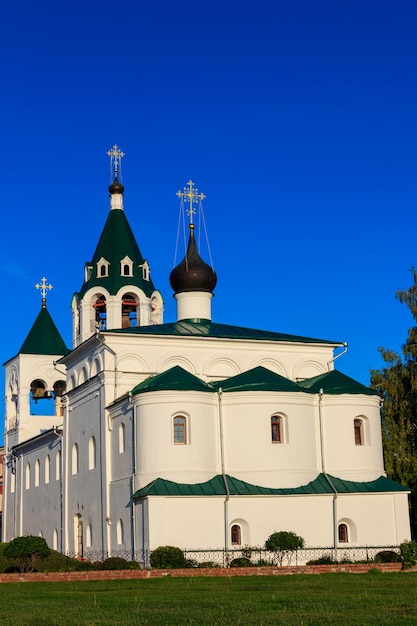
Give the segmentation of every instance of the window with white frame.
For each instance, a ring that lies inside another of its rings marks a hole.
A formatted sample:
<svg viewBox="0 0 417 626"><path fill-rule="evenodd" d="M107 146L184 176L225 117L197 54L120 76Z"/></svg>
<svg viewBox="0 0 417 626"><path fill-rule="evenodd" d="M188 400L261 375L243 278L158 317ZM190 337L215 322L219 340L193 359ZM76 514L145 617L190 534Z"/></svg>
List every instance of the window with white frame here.
<svg viewBox="0 0 417 626"><path fill-rule="evenodd" d="M173 418L173 444L187 444L187 420L185 416L182 415L178 415Z"/></svg>

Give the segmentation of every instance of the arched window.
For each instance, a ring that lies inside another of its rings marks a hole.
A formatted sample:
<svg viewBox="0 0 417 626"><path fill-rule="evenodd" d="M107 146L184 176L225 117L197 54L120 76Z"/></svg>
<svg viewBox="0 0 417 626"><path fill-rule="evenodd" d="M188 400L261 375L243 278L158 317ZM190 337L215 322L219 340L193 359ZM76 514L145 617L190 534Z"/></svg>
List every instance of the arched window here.
<svg viewBox="0 0 417 626"><path fill-rule="evenodd" d="M59 449L56 454L55 467L55 479L58 480L60 479L61 471L61 453Z"/></svg>
<svg viewBox="0 0 417 626"><path fill-rule="evenodd" d="M139 309L139 305L136 297L131 294L125 294L122 298L122 328L137 327L138 325L139 314L138 313Z"/></svg>
<svg viewBox="0 0 417 626"><path fill-rule="evenodd" d="M102 256L99 261L97 263L97 277L101 278L102 277L108 277L109 273L109 267L110 263L105 259Z"/></svg>
<svg viewBox="0 0 417 626"><path fill-rule="evenodd" d="M55 400L55 415L62 417L64 413L63 410L62 397L66 391L66 384L64 380L60 380L55 382L53 386L53 392Z"/></svg>
<svg viewBox="0 0 417 626"><path fill-rule="evenodd" d="M118 433L119 453L124 453L125 451L125 426L122 422L119 426Z"/></svg>
<svg viewBox="0 0 417 626"><path fill-rule="evenodd" d="M364 427L363 420L359 418L355 418L357 419L354 419L354 435L355 445L360 446L364 445Z"/></svg>
<svg viewBox="0 0 417 626"><path fill-rule="evenodd" d="M338 527L338 539L340 543L347 543L349 540L348 532L348 528L347 524L343 523L340 523Z"/></svg>
<svg viewBox="0 0 417 626"><path fill-rule="evenodd" d="M48 454L45 458L45 468L44 466L45 474L45 484L48 484L50 481L50 458Z"/></svg>
<svg viewBox="0 0 417 626"><path fill-rule="evenodd" d="M34 480L34 484L35 486L39 486L40 478L40 462L38 458L35 463Z"/></svg>
<svg viewBox="0 0 417 626"><path fill-rule="evenodd" d="M271 416L271 439L272 443L283 443L283 420L282 416L276 415Z"/></svg>
<svg viewBox="0 0 417 626"><path fill-rule="evenodd" d="M127 256L126 256L120 261L121 271L121 275L123 276L132 277L133 275L133 261Z"/></svg>
<svg viewBox="0 0 417 626"><path fill-rule="evenodd" d="M53 534L52 546L54 550L58 550L58 533L57 529L54 529Z"/></svg>
<svg viewBox="0 0 417 626"><path fill-rule="evenodd" d="M95 469L96 465L96 441L94 436L92 436L89 441L88 453L89 455L89 470Z"/></svg>
<svg viewBox="0 0 417 626"><path fill-rule="evenodd" d="M16 482L16 475L14 471L13 470L10 476L10 493L14 493L15 492Z"/></svg>
<svg viewBox="0 0 417 626"><path fill-rule="evenodd" d="M182 416L176 416L173 420L173 440L174 444L186 444L187 442L186 421L186 417Z"/></svg>
<svg viewBox="0 0 417 626"><path fill-rule="evenodd" d="M25 489L30 489L31 477L31 469L29 461L26 466L25 486L27 488Z"/></svg>
<svg viewBox="0 0 417 626"><path fill-rule="evenodd" d="M88 524L86 530L86 547L91 547L92 545L92 529L91 524Z"/></svg>
<svg viewBox="0 0 417 626"><path fill-rule="evenodd" d="M239 525L235 524L231 526L231 544L234 545L241 545L241 528Z"/></svg>
<svg viewBox="0 0 417 626"><path fill-rule="evenodd" d="M124 544L124 529L123 522L120 518L117 523L117 544L119 545Z"/></svg>
<svg viewBox="0 0 417 626"><path fill-rule="evenodd" d="M78 447L77 443L74 443L72 447L72 475L78 474L79 468L79 462Z"/></svg>

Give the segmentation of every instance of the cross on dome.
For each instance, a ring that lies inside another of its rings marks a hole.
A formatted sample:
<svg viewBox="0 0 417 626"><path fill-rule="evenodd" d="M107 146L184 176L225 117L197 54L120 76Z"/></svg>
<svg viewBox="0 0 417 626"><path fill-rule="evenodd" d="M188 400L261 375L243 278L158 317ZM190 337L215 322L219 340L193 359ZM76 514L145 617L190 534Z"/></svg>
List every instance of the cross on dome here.
<svg viewBox="0 0 417 626"><path fill-rule="evenodd" d="M179 191L175 194L181 199L189 202L189 206L187 212L190 217L190 224L193 224L193 214L195 214L195 210L192 205L198 202L196 201L202 201L206 196L202 193L198 193L198 189L194 185L193 181L191 180L187 182L188 190L185 186L183 192Z"/></svg>
<svg viewBox="0 0 417 626"><path fill-rule="evenodd" d="M46 277L42 277L41 281L35 285L35 288L41 291L42 301L42 308L46 308L46 299L47 291L51 290L53 287L51 284L47 284L47 280Z"/></svg>
<svg viewBox="0 0 417 626"><path fill-rule="evenodd" d="M121 168L121 160L125 155L125 153L121 151L119 147L115 144L107 153L110 158L110 166L114 174L115 181L117 180L119 171Z"/></svg>

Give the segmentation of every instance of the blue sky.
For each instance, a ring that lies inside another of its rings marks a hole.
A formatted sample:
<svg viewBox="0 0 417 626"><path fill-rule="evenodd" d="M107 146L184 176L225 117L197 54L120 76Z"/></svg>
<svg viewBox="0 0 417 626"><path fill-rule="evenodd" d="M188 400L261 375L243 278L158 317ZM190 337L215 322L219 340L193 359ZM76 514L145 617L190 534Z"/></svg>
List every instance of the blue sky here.
<svg viewBox="0 0 417 626"><path fill-rule="evenodd" d="M395 300L395 291L410 286L410 267L417 262L415 245L417 184L417 57L416 53L417 3L413 1L324 0L175 2L41 1L20 1L2 8L3 33L0 41L3 95L1 99L2 141L0 160L3 205L0 250L2 361L17 353L42 303L34 286L44 275L54 286L47 305L68 345L71 341L71 295L82 286L84 263L91 258L108 212L109 163L105 152L116 142L126 154L123 163L126 213L143 254L150 262L153 280L166 299L165 322L175 319L175 305L167 278L173 266L179 205L175 193L191 178L206 196L204 208L218 285L213 303L214 321L346 342L350 351L337 362L338 369L368 385L370 367L380 367L379 345L399 350L412 320L406 308Z"/></svg>

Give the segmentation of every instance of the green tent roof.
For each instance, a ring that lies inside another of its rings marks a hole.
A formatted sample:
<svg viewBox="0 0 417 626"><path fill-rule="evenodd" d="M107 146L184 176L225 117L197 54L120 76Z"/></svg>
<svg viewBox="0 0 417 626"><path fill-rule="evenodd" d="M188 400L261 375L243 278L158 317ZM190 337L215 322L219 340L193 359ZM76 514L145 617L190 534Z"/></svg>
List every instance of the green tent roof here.
<svg viewBox="0 0 417 626"><path fill-rule="evenodd" d="M132 499L138 499L151 496L226 496L226 490L223 475L217 475L207 482L194 484L178 483L158 478L133 494ZM325 475L321 473L312 481L306 485L294 488L273 488L257 486L251 484L226 475L229 493L233 496L304 495L315 495L332 494L333 490ZM409 492L408 488L382 476L373 481L361 482L347 481L329 475L331 481L339 494Z"/></svg>
<svg viewBox="0 0 417 626"><path fill-rule="evenodd" d="M298 392L302 391L296 383L264 367L259 366L222 381L213 382L212 385L216 390L221 387L224 392L239 391L273 391Z"/></svg>
<svg viewBox="0 0 417 626"><path fill-rule="evenodd" d="M205 337L222 338L234 340L251 340L283 342L326 344L334 346L342 345L341 342L337 342L300 336L247 328L231 325L214 323L209 320L197 319L190 319L164 324L122 329L113 329L105 332L130 334L176 336L186 336Z"/></svg>
<svg viewBox="0 0 417 626"><path fill-rule="evenodd" d="M379 395L378 391L371 389L336 370L334 370L299 382L298 385L306 391L313 393L319 393L321 388L325 394L354 394Z"/></svg>
<svg viewBox="0 0 417 626"><path fill-rule="evenodd" d="M91 277L83 284L79 295L81 299L87 290L94 286L106 288L111 295L115 295L121 287L132 285L139 287L149 298L155 290L152 280L144 280L142 266L144 259L140 251L133 233L123 210L118 208L110 211L91 262ZM121 276L121 262L127 255L133 262L133 276ZM105 277L97 277L97 263L102 257L109 262L109 275Z"/></svg>
<svg viewBox="0 0 417 626"><path fill-rule="evenodd" d="M42 307L29 332L19 351L19 354L59 355L65 355L70 351L66 346L53 320L46 307Z"/></svg>
<svg viewBox="0 0 417 626"><path fill-rule="evenodd" d="M155 391L172 390L191 391L214 392L214 390L210 385L205 383L197 377L183 369L180 365L175 367L147 379L137 385L132 391L133 395L141 393Z"/></svg>

